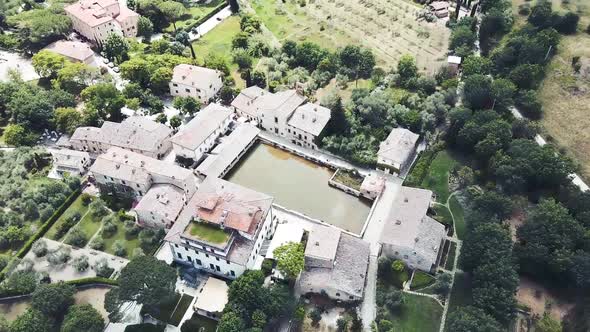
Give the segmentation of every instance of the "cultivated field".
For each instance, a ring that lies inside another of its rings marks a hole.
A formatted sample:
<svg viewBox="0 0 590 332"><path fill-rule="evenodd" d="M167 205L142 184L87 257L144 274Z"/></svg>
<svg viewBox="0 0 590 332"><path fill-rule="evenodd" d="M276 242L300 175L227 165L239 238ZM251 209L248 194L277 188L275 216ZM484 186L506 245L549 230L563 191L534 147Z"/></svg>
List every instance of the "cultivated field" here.
<svg viewBox="0 0 590 332"><path fill-rule="evenodd" d="M581 175L586 180L590 179L590 126L590 34L584 32L590 23L590 3L586 0L570 0L568 4L561 0L552 0L554 10L562 12L569 10L581 16L578 34L570 36L563 36L557 52L547 70L547 75L540 89L540 96L545 110L544 117L541 122L545 130L544 136L552 140L581 165ZM579 55L582 66L579 74L574 72L572 65L572 58ZM515 13L519 5L526 2L523 0L513 0ZM519 22L524 21L521 16Z"/></svg>
<svg viewBox="0 0 590 332"><path fill-rule="evenodd" d="M388 67L394 66L403 54L410 54L416 57L420 69L431 73L437 70L446 59L450 30L445 27L443 19L433 23L421 22L416 21L416 13L421 10L421 6L401 0L311 0L304 6L292 0L255 0L250 3L267 27L280 40L290 39L300 41L305 40L314 41L325 47L336 48L351 43L360 43L374 51L378 59L379 64Z"/></svg>

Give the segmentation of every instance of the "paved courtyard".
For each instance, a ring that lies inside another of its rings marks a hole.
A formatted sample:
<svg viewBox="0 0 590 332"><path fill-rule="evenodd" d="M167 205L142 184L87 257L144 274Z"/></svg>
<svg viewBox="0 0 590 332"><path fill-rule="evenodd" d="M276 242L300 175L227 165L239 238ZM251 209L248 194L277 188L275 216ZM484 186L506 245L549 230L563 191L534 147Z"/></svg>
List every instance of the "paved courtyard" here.
<svg viewBox="0 0 590 332"><path fill-rule="evenodd" d="M39 77L33 68L31 59L22 56L16 53L4 51L0 51L0 81L9 81L9 72L13 69L19 72L21 76L24 81L29 81L39 79Z"/></svg>
<svg viewBox="0 0 590 332"><path fill-rule="evenodd" d="M56 250L61 247L72 249L70 253L71 257L68 262L62 265L54 265L47 261L47 255L43 257L37 257L32 250L28 252L23 261L29 260L33 262L36 272L47 272L52 282L73 280L82 278L95 277L96 273L94 270L94 266L98 260L105 258L109 266L115 270L113 274L117 274L129 261L126 259L91 249L76 248L50 239L43 238L37 241L45 241L47 245L48 253ZM88 256L89 268L83 272L79 272L73 267L72 263L76 258L82 256ZM25 265L22 261L18 268L21 268Z"/></svg>

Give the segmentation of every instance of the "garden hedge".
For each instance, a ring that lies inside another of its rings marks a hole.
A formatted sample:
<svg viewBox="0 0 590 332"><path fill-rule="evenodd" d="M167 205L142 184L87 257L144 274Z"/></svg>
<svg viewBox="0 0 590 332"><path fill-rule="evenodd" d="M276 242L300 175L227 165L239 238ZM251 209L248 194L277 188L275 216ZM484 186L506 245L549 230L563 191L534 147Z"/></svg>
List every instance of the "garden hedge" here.
<svg viewBox="0 0 590 332"><path fill-rule="evenodd" d="M227 6L227 2L223 1L209 13L201 18L200 18L193 23L190 24L184 27L185 31L189 32L194 28L202 24L209 19L219 12L224 8Z"/></svg>
<svg viewBox="0 0 590 332"><path fill-rule="evenodd" d="M84 278L73 280L67 281L66 283L71 285L78 286L88 285L95 284L101 284L114 286L118 286L119 284L118 280L100 277L87 277L89 278Z"/></svg>

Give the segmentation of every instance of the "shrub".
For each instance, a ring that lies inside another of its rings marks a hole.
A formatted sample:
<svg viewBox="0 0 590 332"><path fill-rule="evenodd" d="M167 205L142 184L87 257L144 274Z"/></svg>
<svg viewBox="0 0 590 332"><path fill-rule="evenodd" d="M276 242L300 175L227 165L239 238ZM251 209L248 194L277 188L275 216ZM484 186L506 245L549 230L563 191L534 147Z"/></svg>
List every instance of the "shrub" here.
<svg viewBox="0 0 590 332"><path fill-rule="evenodd" d="M84 206L88 206L92 201L92 196L90 194L86 193L82 193L80 197L81 201L83 205Z"/></svg>
<svg viewBox="0 0 590 332"><path fill-rule="evenodd" d="M272 273L273 261L270 259L264 259L261 266L261 269L265 276L267 276L271 274Z"/></svg>
<svg viewBox="0 0 590 332"><path fill-rule="evenodd" d="M316 307L309 313L309 317L312 321L312 326L316 326L317 327L322 317L322 310Z"/></svg>
<svg viewBox="0 0 590 332"><path fill-rule="evenodd" d="M101 234L103 238L109 238L113 236L117 231L117 225L111 222L105 222L103 225L102 229Z"/></svg>
<svg viewBox="0 0 590 332"><path fill-rule="evenodd" d="M104 240L103 239L99 237L95 237L90 244L90 247L95 250L103 250L105 246Z"/></svg>
<svg viewBox="0 0 590 332"><path fill-rule="evenodd" d="M126 248L125 247L125 242L122 240L118 240L114 242L112 247L114 254L120 257L122 257L126 256L127 252Z"/></svg>
<svg viewBox="0 0 590 332"><path fill-rule="evenodd" d="M70 229L71 228L77 224L78 220L74 219L74 216L69 216L61 223L56 226L56 231L55 238L58 239L62 238Z"/></svg>
<svg viewBox="0 0 590 332"><path fill-rule="evenodd" d="M84 255L74 258L73 265L78 272L83 272L87 270L89 266L88 257Z"/></svg>
<svg viewBox="0 0 590 332"><path fill-rule="evenodd" d="M395 260L394 262L393 260L392 266L391 264L393 270L397 272L400 272L404 270L405 269L405 265L403 261L399 260Z"/></svg>
<svg viewBox="0 0 590 332"><path fill-rule="evenodd" d="M71 256L71 248L64 246L59 247L59 248L52 252L47 255L47 261L53 265L60 265L64 264L70 260Z"/></svg>
<svg viewBox="0 0 590 332"><path fill-rule="evenodd" d="M76 227L70 231L65 241L65 243L66 243L73 246L81 248L85 246L88 240L85 234L80 228Z"/></svg>
<svg viewBox="0 0 590 332"><path fill-rule="evenodd" d="M114 269L110 267L109 266L107 261L106 258L102 258L95 263L94 267L96 274L98 277L109 278L112 274L114 271Z"/></svg>
<svg viewBox="0 0 590 332"><path fill-rule="evenodd" d="M32 250L34 254L38 257L42 257L46 255L48 250L47 249L47 244L44 240L40 239L41 240L36 241L32 247Z"/></svg>

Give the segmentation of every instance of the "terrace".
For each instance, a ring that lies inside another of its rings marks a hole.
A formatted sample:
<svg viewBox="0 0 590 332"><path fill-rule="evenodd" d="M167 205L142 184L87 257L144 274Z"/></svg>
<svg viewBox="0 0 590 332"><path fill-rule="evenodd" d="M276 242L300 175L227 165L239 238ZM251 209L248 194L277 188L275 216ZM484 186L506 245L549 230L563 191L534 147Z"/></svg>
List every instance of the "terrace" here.
<svg viewBox="0 0 590 332"><path fill-rule="evenodd" d="M234 237L234 232L222 229L218 226L203 222L195 221L191 221L187 226L182 236L194 241L203 242L212 246L223 249L227 248L232 241Z"/></svg>

